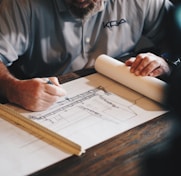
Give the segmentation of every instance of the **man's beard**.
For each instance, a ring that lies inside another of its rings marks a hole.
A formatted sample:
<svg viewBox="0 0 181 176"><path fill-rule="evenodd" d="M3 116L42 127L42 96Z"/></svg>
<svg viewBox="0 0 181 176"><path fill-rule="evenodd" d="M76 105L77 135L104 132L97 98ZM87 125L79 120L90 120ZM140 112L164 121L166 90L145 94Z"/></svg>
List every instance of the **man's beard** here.
<svg viewBox="0 0 181 176"><path fill-rule="evenodd" d="M87 18L96 12L101 8L101 3L94 2L90 1L90 3L87 7L83 8L75 6L71 4L70 6L69 4L69 8L72 14L78 18L82 19L86 19Z"/></svg>

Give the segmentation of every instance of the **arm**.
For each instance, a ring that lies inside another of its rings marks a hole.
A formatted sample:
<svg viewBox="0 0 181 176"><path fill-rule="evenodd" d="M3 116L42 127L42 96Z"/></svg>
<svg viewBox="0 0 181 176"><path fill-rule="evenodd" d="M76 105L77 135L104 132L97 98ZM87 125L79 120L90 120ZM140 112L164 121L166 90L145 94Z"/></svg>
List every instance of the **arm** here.
<svg viewBox="0 0 181 176"><path fill-rule="evenodd" d="M146 11L146 17L143 31L143 35L153 42L157 50L157 55L150 53L142 53L133 58L131 58L126 61L126 65L131 67L130 71L136 75L139 76L155 76L153 77L162 76L166 76L170 75L171 71L171 68L165 60L164 58L160 57L161 53L165 53L168 49L168 43L167 45L168 40L167 33L167 27L168 23L166 21L170 12L172 8L172 4L168 1L166 0L164 1L148 1L149 3L148 8Z"/></svg>
<svg viewBox="0 0 181 176"><path fill-rule="evenodd" d="M6 67L1 61L0 64L0 95L8 99L10 103L14 103L23 107L28 110L35 111L41 111L46 109L52 105L52 104L58 100L59 96L62 96L66 94L65 90L62 87L58 82L58 80L54 77L50 78L51 80L54 84L53 85L47 84L45 80L43 79L38 78L26 80L19 80L12 76Z"/></svg>
<svg viewBox="0 0 181 176"><path fill-rule="evenodd" d="M31 14L29 5L29 1L2 1L0 8L0 53L1 58L2 62L0 62L0 96L6 98L9 102L14 103L23 107L28 110L35 111L39 111L47 109L50 106L56 101L57 101L58 97L64 95L65 91L58 82L57 78L51 78L54 85L47 84L45 80L39 78L24 80L20 80L14 77L8 70L5 64L10 65L26 52L28 47L30 44L30 33L31 35L30 28L30 18Z"/></svg>

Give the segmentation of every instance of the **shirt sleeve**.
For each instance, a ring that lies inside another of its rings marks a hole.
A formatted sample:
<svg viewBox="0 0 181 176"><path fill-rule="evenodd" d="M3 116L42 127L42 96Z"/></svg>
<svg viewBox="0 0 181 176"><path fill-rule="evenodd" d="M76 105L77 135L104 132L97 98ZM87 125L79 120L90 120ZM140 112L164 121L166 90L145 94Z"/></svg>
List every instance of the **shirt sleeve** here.
<svg viewBox="0 0 181 176"><path fill-rule="evenodd" d="M7 1L5 0L1 2L0 11L0 59L4 64L8 65L10 64L17 59L18 59L18 56L22 55L26 50L28 46L29 40L29 28L30 30L29 24L30 24L27 17L28 15L28 8L25 8L27 3L27 1L17 1L19 0Z"/></svg>
<svg viewBox="0 0 181 176"><path fill-rule="evenodd" d="M173 4L168 0L146 0L148 1L146 13L145 23L144 27L143 34L148 38L154 43L156 44L159 43L164 40L166 32L166 28L167 22L166 22L168 17L169 11L172 8Z"/></svg>
<svg viewBox="0 0 181 176"><path fill-rule="evenodd" d="M3 62L6 66L10 66L11 64L12 63L8 61L4 56L0 54L0 62Z"/></svg>

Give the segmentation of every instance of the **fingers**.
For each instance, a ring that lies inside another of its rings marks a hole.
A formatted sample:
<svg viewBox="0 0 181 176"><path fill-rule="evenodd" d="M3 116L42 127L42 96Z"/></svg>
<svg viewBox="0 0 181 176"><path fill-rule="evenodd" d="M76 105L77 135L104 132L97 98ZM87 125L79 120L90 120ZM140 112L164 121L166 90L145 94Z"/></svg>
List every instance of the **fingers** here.
<svg viewBox="0 0 181 176"><path fill-rule="evenodd" d="M136 58L137 57L133 57L129 58L129 59L125 61L126 66L131 66L134 62Z"/></svg>
<svg viewBox="0 0 181 176"><path fill-rule="evenodd" d="M59 82L57 77L50 77L48 78L54 85L58 86L61 86Z"/></svg>
<svg viewBox="0 0 181 176"><path fill-rule="evenodd" d="M43 83L46 83L44 84L45 92L53 96L63 96L67 94L66 90L65 90L61 84L60 85L57 77L50 77L48 78L36 78L36 80L38 80Z"/></svg>
<svg viewBox="0 0 181 176"><path fill-rule="evenodd" d="M45 87L45 92L50 95L55 96L59 96L57 97L64 96L67 94L67 93L65 89L60 85L56 86L58 85L52 84L46 84Z"/></svg>
<svg viewBox="0 0 181 176"><path fill-rule="evenodd" d="M46 80L41 78L34 78L36 79L22 80L21 80L16 83L16 87L14 87L14 91L13 92L10 96L9 101L10 99L10 102L17 104L23 107L28 110L33 111L40 111L45 110L52 105L62 96L66 95L66 92L61 85L57 84L56 79L54 80L57 85L53 84L47 84L47 78Z"/></svg>
<svg viewBox="0 0 181 176"><path fill-rule="evenodd" d="M144 53L136 56L135 58L131 58L124 63L128 66L130 66L130 72L135 74L137 76L152 76L156 77L169 72L169 68L167 63L162 58L155 55L151 53Z"/></svg>
<svg viewBox="0 0 181 176"><path fill-rule="evenodd" d="M133 73L135 73L135 75L140 76L138 75L142 76L146 76L151 74L154 70L159 68L160 66L160 65L159 61L155 60L152 59L151 56L147 55L149 56L142 54L141 54L137 56L135 61L132 65L130 71Z"/></svg>
<svg viewBox="0 0 181 176"><path fill-rule="evenodd" d="M164 70L160 67L158 67L158 68L149 73L148 76L152 76L155 77L160 76L163 71Z"/></svg>

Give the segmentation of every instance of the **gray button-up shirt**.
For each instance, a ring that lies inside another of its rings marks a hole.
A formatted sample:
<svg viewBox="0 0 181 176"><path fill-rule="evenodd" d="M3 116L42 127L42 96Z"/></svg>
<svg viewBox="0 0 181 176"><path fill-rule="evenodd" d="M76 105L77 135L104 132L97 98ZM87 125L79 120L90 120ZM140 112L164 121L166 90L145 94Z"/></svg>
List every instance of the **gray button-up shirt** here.
<svg viewBox="0 0 181 176"><path fill-rule="evenodd" d="M105 0L103 9L95 14L87 20L83 21L79 19L75 19L69 12L63 0L3 0L0 6L0 58L8 66L10 65L17 73L24 75L24 78L50 76L64 73L86 67L93 66L95 59L101 54L105 54L117 58L133 50L142 35L143 34L155 42L159 41L162 36L163 27L161 24L164 15L167 11L170 5L170 2L166 0Z"/></svg>

